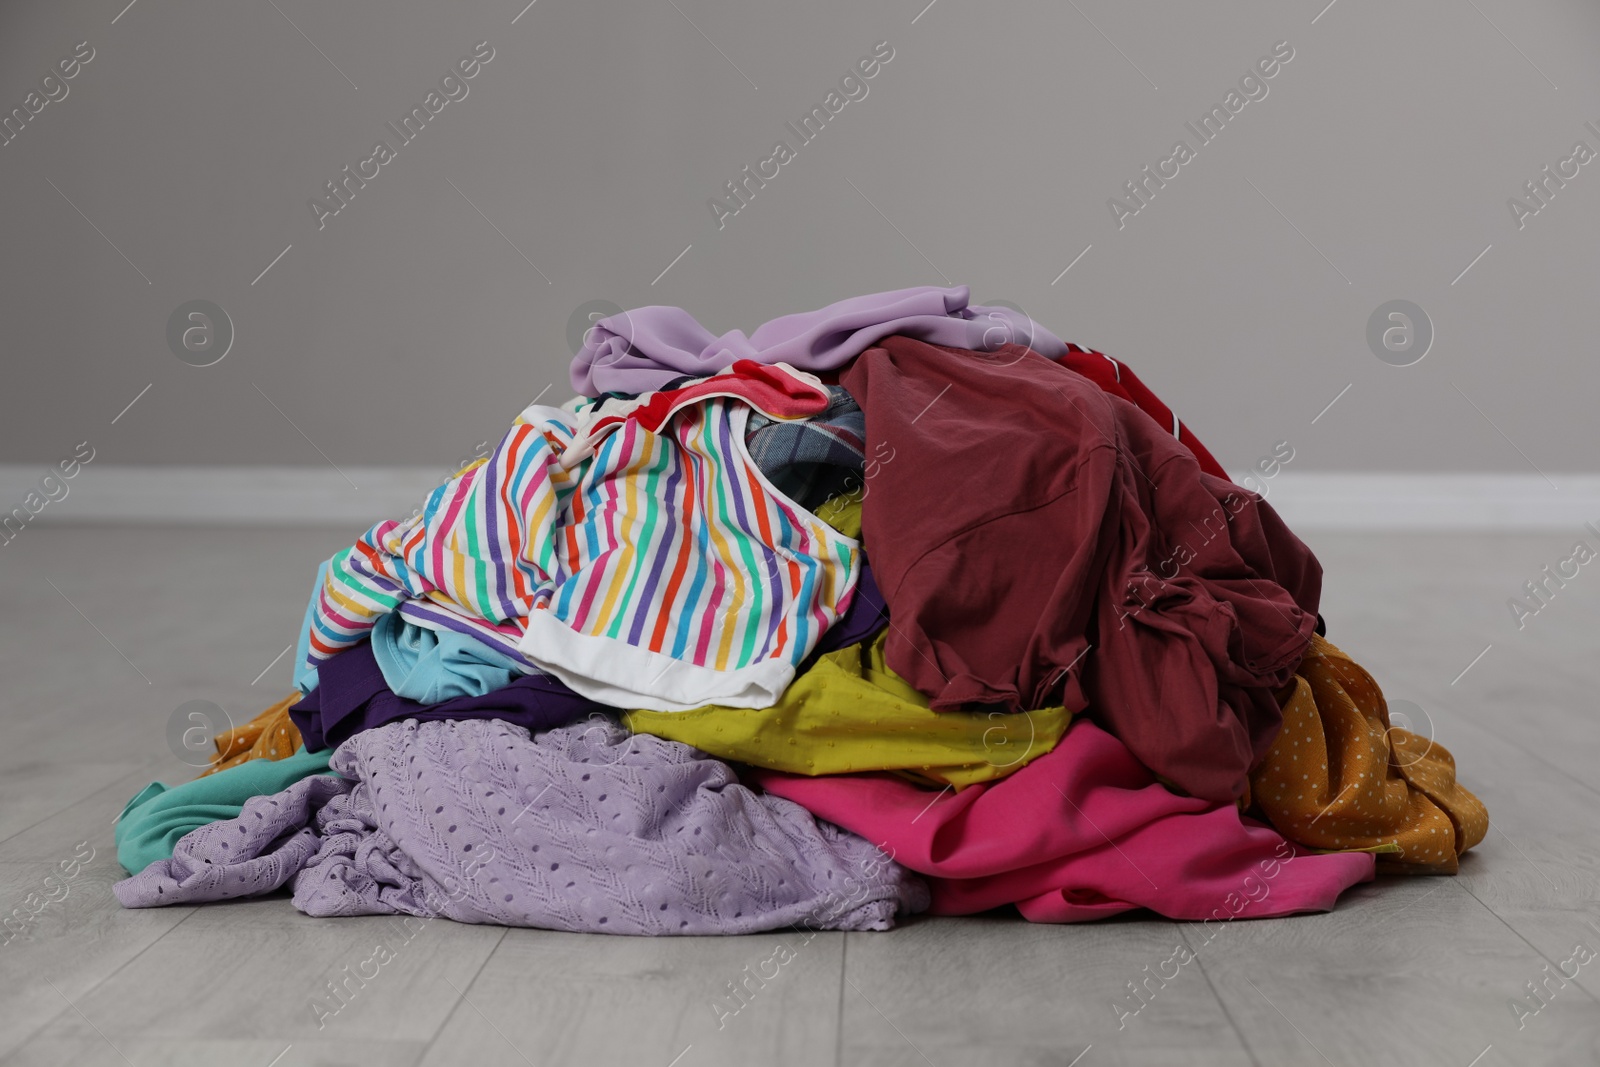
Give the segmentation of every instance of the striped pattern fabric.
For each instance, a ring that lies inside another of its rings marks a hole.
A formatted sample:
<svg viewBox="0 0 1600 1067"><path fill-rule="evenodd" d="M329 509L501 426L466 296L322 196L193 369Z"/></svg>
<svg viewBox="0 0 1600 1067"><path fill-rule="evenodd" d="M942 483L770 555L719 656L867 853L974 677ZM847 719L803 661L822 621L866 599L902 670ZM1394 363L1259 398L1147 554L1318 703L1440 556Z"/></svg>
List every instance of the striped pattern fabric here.
<svg viewBox="0 0 1600 1067"><path fill-rule="evenodd" d="M728 671L777 656L799 662L838 616L838 607L857 577L857 545L770 487L744 449L748 406L720 399L682 412L661 436L631 424L605 441L570 504L570 522L561 530L563 580L549 606L551 613L579 633L607 637L714 670Z"/></svg>
<svg viewBox="0 0 1600 1067"><path fill-rule="evenodd" d="M583 695L619 706L679 710L714 702L758 707L770 704L849 601L859 570L859 546L774 489L752 461L744 443L751 407L737 399L721 398L683 408L656 434L631 421L602 441L592 458L567 471L558 462L584 416L542 406L526 410L492 454L433 491L420 515L406 521L381 523L331 561L314 616L309 662L314 664L359 641L381 615L396 609L420 625L468 633L559 677Z"/></svg>
<svg viewBox="0 0 1600 1067"><path fill-rule="evenodd" d="M555 459L571 439L578 417L551 407L529 406L489 456L471 464L431 492L421 512L406 520L381 522L331 560L312 620L308 664L313 666L365 638L380 616L396 610L420 625L464 633L522 660L516 646L526 629L523 621L542 596L546 598L557 577L556 522L582 471L563 471Z"/></svg>

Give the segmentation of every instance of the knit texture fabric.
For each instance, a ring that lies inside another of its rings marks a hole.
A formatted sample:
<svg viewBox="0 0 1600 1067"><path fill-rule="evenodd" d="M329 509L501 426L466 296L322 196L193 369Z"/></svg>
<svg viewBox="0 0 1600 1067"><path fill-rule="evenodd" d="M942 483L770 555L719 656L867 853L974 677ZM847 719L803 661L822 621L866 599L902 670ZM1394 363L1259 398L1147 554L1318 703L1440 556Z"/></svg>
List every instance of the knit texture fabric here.
<svg viewBox="0 0 1600 1067"><path fill-rule="evenodd" d="M296 908L310 915L406 914L467 922L621 934L745 934L800 924L819 929L889 929L897 911L916 912L928 907L927 885L861 837L817 821L797 804L743 788L727 765L681 744L627 732L606 715L538 735L497 720L422 722L408 720L358 734L338 749L330 765L342 778L318 776L246 803L239 817L201 827L180 840L171 859L158 861L114 888L126 908L184 904L257 895L289 885Z"/></svg>

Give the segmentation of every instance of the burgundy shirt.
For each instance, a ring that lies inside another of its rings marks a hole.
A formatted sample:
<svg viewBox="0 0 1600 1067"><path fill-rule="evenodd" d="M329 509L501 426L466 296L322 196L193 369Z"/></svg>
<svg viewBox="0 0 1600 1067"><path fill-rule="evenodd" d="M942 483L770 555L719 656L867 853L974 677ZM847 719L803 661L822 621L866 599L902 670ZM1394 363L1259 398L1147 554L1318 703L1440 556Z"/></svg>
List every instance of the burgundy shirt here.
<svg viewBox="0 0 1600 1067"><path fill-rule="evenodd" d="M1064 366L1017 345L975 353L894 336L862 354L840 379L865 412L868 454L891 456L868 475L862 534L893 623L886 650L888 665L945 710L980 704L1021 711L1064 703L1099 720L1154 772L1194 796L1225 802L1243 794L1248 770L1268 749L1282 721L1272 690L1289 682L1315 627L1322 571L1315 558L1260 497L1202 470L1193 451L1139 408Z"/></svg>

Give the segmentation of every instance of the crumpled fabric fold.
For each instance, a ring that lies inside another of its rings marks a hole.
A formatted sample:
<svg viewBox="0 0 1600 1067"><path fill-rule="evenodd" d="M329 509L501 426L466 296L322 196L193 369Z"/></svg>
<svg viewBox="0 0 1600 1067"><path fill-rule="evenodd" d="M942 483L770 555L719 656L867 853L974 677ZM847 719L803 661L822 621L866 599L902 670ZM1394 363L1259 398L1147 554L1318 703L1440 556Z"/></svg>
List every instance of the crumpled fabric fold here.
<svg viewBox="0 0 1600 1067"><path fill-rule="evenodd" d="M1457 781L1453 756L1435 741L1392 724L1383 694L1371 675L1330 642L1317 636L1285 694L1283 730L1251 780L1253 802L1283 834L1306 846L1327 849L1390 849L1378 856L1379 870L1400 873L1456 873L1459 856L1482 840L1488 829L1488 815L1483 803Z"/></svg>
<svg viewBox="0 0 1600 1067"><path fill-rule="evenodd" d="M809 776L887 770L922 784L960 788L1004 777L1051 750L1065 733L1071 717L1062 707L1015 713L932 711L926 698L889 670L883 659L884 633L873 640L823 655L789 687L775 705L761 710L712 706L681 712L630 711L622 720L631 729L691 745L720 759Z"/></svg>
<svg viewBox="0 0 1600 1067"><path fill-rule="evenodd" d="M869 447L887 441L896 457L880 465L863 506L863 538L894 622L887 644L887 664L943 710L980 704L1018 711L1059 704L1095 717L1157 774L1195 796L1222 802L1243 795L1249 769L1266 753L1282 717L1272 691L1289 682L1314 630L1322 570L1262 498L1202 471L1194 452L1135 405L1027 349L1007 345L991 353L958 350L893 336L860 356L840 378L864 410Z"/></svg>
<svg viewBox="0 0 1600 1067"><path fill-rule="evenodd" d="M925 909L926 885L861 837L817 821L799 805L745 789L726 765L685 746L627 732L606 716L530 737L526 730L497 721L402 722L359 734L337 750L331 764L340 779L314 778L247 803L238 817L199 828L180 841L171 858L155 862L113 889L124 907L146 907L256 895L289 885L297 909L312 915L406 914L467 922L621 934L744 934L796 925L849 930L888 929L897 913Z"/></svg>
<svg viewBox="0 0 1600 1067"><path fill-rule="evenodd" d="M1079 718L1053 750L999 781L973 785L957 793L935 792L882 773L809 778L770 771L751 771L746 777L773 794L795 800L814 813L877 842L905 866L929 877L933 914L970 914L1013 903L1030 921L1055 923L1093 920L1143 907L1174 919L1257 918L1331 909L1344 889L1373 877L1374 858L1366 853L1307 854L1270 827L1242 818L1236 806L1180 796L1161 786L1120 741L1091 722Z"/></svg>
<svg viewBox="0 0 1600 1067"><path fill-rule="evenodd" d="M783 362L805 371L834 371L883 338L898 334L953 347L991 350L1003 344L1023 344L1053 359L1067 353L1065 343L1026 315L1002 306L970 305L968 286L942 288L926 286L857 296L811 311L782 316L767 322L748 335L738 329L714 336L683 308L663 305L641 307L602 319L586 332L584 344L571 363L570 379L576 391L593 397L612 392L631 394L654 391L682 374L710 375L742 359L767 364Z"/></svg>

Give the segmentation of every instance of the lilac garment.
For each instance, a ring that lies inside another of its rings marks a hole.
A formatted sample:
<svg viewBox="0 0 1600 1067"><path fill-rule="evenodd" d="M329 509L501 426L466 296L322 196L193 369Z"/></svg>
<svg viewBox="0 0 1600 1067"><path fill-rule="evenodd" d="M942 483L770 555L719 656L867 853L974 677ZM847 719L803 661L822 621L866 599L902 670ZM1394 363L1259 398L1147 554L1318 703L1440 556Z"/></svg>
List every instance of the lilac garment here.
<svg viewBox="0 0 1600 1067"><path fill-rule="evenodd" d="M288 711L309 753L337 746L357 733L410 717L428 721L455 719L498 718L535 731L570 723L589 714L610 709L575 693L558 679L544 674L519 676L506 685L483 695L459 697L429 706L397 695L390 690L369 642L363 642L332 657L318 668L319 686Z"/></svg>
<svg viewBox="0 0 1600 1067"><path fill-rule="evenodd" d="M766 364L784 362L806 371L835 370L884 337L899 334L937 345L991 351L1003 344L1020 343L1053 360L1065 356L1068 349L1060 339L1022 313L1000 306L969 305L969 287L940 288L928 286L853 297L814 311L788 315L767 322L748 336L736 329L716 338L683 309L671 306L646 306L602 319L586 333L584 345L572 361L570 373L573 388L590 397L612 392L630 395L656 390L680 375L709 376L743 358Z"/></svg>
<svg viewBox="0 0 1600 1067"><path fill-rule="evenodd" d="M897 911L916 912L928 906L928 886L864 839L816 820L799 805L741 787L727 765L683 744L628 732L608 716L530 736L526 730L500 721L400 722L358 734L338 749L330 765L343 779L315 775L276 795L249 800L238 818L211 823L184 836L169 860L160 860L113 887L119 902L131 908L223 900L292 886L294 906L311 916L405 914L466 922L620 934L746 934L801 924L820 929L888 929Z"/></svg>

